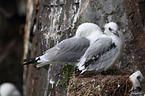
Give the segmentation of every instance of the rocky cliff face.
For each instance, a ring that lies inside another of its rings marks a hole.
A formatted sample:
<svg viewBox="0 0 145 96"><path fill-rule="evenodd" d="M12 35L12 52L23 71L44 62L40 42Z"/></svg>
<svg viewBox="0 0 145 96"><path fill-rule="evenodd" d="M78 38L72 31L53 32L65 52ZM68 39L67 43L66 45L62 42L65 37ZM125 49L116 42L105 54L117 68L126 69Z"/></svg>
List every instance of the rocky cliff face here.
<svg viewBox="0 0 145 96"><path fill-rule="evenodd" d="M125 51L121 59L118 64L115 64L122 69L124 69L129 63L129 67L133 62L134 56L135 55L131 54L130 46L129 42L134 39L131 33L131 32L128 28L128 20L126 14L125 4L123 0L52 0L54 1L48 0L42 0L38 3L36 0L35 2L34 11L33 11L35 16L36 15L33 23L32 26L34 30L35 34L32 41L33 41L32 48L31 57L37 56L40 55L46 50L52 47L63 39L71 37L75 34L76 29L81 23L88 22L92 22L99 25L102 29L105 23L111 21L116 22L119 26L120 30L124 35L125 47ZM66 96L66 91L67 93L66 86L67 86L66 82L61 81L65 81L66 77L61 75L60 73L62 73L63 69L63 65L59 65L55 64L57 65L50 65L45 68L42 68L38 70L33 67L33 65L30 65L24 72L28 74L23 74L27 77L24 80L27 86L25 88L26 93L25 96L43 96L41 95L48 96ZM132 71L132 67L130 70Z"/></svg>
<svg viewBox="0 0 145 96"><path fill-rule="evenodd" d="M145 11L144 13L145 5L145 0L138 0L132 1L134 0L128 1L130 0L125 0L127 12L128 21L129 27L133 35L133 39L134 38L132 42L131 43L131 47L132 51L135 55L135 62L139 70L142 72L143 76L145 76L145 63L144 59L145 55L145 42L144 44L145 40ZM142 82L141 86L144 91L145 91L145 78Z"/></svg>

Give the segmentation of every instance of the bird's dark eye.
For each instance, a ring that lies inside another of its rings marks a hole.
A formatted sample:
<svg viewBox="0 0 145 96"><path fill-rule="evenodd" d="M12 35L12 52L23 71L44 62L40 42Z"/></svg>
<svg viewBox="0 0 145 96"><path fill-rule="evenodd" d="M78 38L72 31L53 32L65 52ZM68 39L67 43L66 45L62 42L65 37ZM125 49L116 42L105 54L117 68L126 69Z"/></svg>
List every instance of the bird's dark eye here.
<svg viewBox="0 0 145 96"><path fill-rule="evenodd" d="M109 28L110 31L113 31L111 30L113 29Z"/></svg>

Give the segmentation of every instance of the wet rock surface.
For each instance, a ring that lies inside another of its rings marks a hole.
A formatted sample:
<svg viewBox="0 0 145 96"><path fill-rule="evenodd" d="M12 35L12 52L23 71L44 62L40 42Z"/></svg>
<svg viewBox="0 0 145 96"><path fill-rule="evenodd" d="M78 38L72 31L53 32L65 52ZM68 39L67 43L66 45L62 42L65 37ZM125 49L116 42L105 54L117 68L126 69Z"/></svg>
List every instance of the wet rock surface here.
<svg viewBox="0 0 145 96"><path fill-rule="evenodd" d="M145 8L145 0L135 0L135 2L127 0L125 0L127 12L127 16L129 20L128 22L129 26L130 29L132 33L134 38L132 42L131 43L131 48L133 52L135 55L135 62L137 66L143 75L144 76L145 76L145 72L144 67L145 69L144 65L145 67L145 60L144 62L145 53L144 48L145 50L145 44L143 43L145 40L145 29L144 31L145 25L144 19L145 13L143 11ZM143 90L145 91L145 79L143 80L141 85Z"/></svg>

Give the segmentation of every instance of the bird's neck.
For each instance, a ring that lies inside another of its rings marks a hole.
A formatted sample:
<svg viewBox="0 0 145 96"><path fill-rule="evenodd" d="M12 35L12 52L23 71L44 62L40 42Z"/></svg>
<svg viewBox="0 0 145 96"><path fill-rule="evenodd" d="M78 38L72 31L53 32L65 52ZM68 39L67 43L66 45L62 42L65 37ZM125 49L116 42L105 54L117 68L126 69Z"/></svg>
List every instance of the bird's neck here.
<svg viewBox="0 0 145 96"><path fill-rule="evenodd" d="M119 33L119 37L115 35L111 35L112 40L117 46L121 46L118 48L123 49L124 45L124 42L122 34Z"/></svg>
<svg viewBox="0 0 145 96"><path fill-rule="evenodd" d="M115 35L108 30L105 30L104 33L108 36L110 36Z"/></svg>

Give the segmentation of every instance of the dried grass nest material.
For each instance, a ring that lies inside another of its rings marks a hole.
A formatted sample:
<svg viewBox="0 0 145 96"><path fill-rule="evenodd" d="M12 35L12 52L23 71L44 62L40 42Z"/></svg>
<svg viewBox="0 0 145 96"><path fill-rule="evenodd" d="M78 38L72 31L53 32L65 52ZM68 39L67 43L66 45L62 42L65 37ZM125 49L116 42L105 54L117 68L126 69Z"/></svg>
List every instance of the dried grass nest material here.
<svg viewBox="0 0 145 96"><path fill-rule="evenodd" d="M69 82L67 95L70 96L127 96L129 95L129 91L132 87L132 84L130 80L128 79L129 75L122 76L120 75L116 76L112 75L99 75L101 76L91 77L73 76L70 80Z"/></svg>

